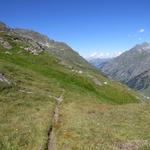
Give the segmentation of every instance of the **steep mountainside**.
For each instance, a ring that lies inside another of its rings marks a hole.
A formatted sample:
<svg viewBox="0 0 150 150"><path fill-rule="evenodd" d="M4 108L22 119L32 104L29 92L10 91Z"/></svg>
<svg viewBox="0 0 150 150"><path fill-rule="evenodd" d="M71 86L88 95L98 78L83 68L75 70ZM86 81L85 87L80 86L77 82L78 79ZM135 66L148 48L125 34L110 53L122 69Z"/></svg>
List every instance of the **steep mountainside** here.
<svg viewBox="0 0 150 150"><path fill-rule="evenodd" d="M48 37L37 32L32 31L27 29L23 29L15 28L17 29L8 28L3 22L1 25L1 32L6 32L9 37L13 40L17 42L22 42L26 43L26 47L24 47L25 50L30 52L36 55L40 53L44 50L45 50L57 57L57 58L61 60L61 63L65 65L69 64L73 66L83 67L87 67L92 68L87 62L86 60L85 60L76 52L70 47L66 44L62 42L58 42L53 40L50 40Z"/></svg>
<svg viewBox="0 0 150 150"><path fill-rule="evenodd" d="M150 43L144 43L140 45L136 45L135 47L119 56L115 58L109 62L100 67L100 70L105 74L110 77L114 79L122 82L127 84L128 86L137 90L142 90L140 91L147 90L148 87L149 89L150 83L149 77L150 78L148 71L149 73L150 65ZM150 92L150 91L148 92L149 94Z"/></svg>
<svg viewBox="0 0 150 150"><path fill-rule="evenodd" d="M15 29L9 28L4 24L0 24L0 115L0 150L36 150L38 149L43 150L53 147L53 149L61 150L72 149L84 149L88 150L95 149L108 149L124 147L128 143L128 139L132 139L133 144L135 139L141 143L142 143L139 147L149 143L148 139L150 130L149 129L150 118L149 111L150 104L139 103L144 100L138 94L121 84L104 77L66 44L59 42L52 41L47 37L36 32L22 29ZM139 123L139 122L142 117L143 122ZM144 111L141 110L144 106Z"/></svg>

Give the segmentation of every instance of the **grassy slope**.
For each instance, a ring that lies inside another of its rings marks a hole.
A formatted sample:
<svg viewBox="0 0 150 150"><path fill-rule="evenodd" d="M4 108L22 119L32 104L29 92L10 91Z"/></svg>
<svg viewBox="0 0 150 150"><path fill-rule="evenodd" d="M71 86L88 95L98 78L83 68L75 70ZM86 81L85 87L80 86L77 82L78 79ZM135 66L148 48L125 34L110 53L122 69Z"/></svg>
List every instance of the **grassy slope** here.
<svg viewBox="0 0 150 150"><path fill-rule="evenodd" d="M54 107L54 101L48 97L49 92L53 92L57 93L59 89L51 82L47 79L27 69L23 69L20 67L4 61L0 61L0 70L7 75L13 84L12 88L1 91L0 96L0 149L10 150L11 149L17 150L24 149L38 149L38 147L44 146L47 141L47 131L51 123L51 117ZM27 92L21 92L25 90ZM33 93L27 93L31 91Z"/></svg>
<svg viewBox="0 0 150 150"><path fill-rule="evenodd" d="M57 144L57 149L66 150L66 149L71 150L119 150L125 148L131 150L135 150L137 145L139 145L138 148L149 150L150 147L146 146L150 140L150 131L149 127L150 123L150 104L129 104L119 105L99 104L96 102L91 103L89 97L89 101L75 103L77 102L67 103L62 105L60 122L55 129L56 133L57 141L56 146Z"/></svg>
<svg viewBox="0 0 150 150"><path fill-rule="evenodd" d="M125 106L117 106L111 104L118 104L129 103L138 101L135 94L127 89L126 87L109 80L88 69L83 71L85 72L80 75L74 73L60 65L57 59L45 52L38 56L34 56L21 50L20 45L10 41L14 48L9 52L12 54L5 54L5 50L0 46L0 72L4 73L6 77L12 82L12 88L6 89L1 91L0 96L0 149L10 150L25 149L36 149L40 147L45 147L47 140L47 135L48 129L51 123L53 108L54 110L54 100L47 96L51 94L57 96L59 95L61 90L65 88L65 99L62 107L60 124L56 127L57 131L58 144L58 149L67 145L70 150L74 148L80 140L80 147L82 150L86 142L89 146L95 145L94 141L88 144L84 130L88 132L89 138L93 139L93 135L97 139L104 134L94 134L93 128L99 132L102 132L100 127L98 128L95 127L96 121L96 117L99 117L99 123L102 115L108 112L96 108L104 105L101 103L109 103L107 107L111 106L113 111L117 107L119 114ZM109 85L104 85L100 87L95 86L87 76L87 73L97 77L102 82L107 81ZM95 111L97 115L93 115L90 120L87 120L86 115L87 111L91 112ZM63 132L66 127L68 132L74 132L71 136L69 135L65 138L60 138L64 136ZM137 112L141 110L138 107L139 104L133 104L137 107ZM103 122L109 125L109 121L106 123L103 117ZM139 129L141 129L143 124L139 124ZM114 119L118 114L114 112ZM92 125L91 120L92 118L94 123ZM76 125L79 121L80 125ZM149 130L146 128L147 134ZM143 117L147 122L146 117ZM23 90L27 92L19 91ZM129 110L133 107L129 107ZM66 144L69 142L69 145Z"/></svg>

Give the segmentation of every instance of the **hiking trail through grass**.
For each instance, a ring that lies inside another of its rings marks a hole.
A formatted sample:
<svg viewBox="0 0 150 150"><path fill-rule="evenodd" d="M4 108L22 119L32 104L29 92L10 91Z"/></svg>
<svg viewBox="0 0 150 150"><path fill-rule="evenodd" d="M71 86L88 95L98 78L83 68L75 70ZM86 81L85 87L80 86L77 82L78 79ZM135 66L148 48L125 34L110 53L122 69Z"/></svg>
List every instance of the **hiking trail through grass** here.
<svg viewBox="0 0 150 150"><path fill-rule="evenodd" d="M55 124L56 126L59 120L59 116L60 104L62 103L64 94L65 92L65 91L63 88L61 95L59 97L51 96L50 94L50 97L53 97L55 100L56 104L52 120L52 125L49 130L48 135L48 144L46 150L55 150L55 138L54 140L55 135L54 130Z"/></svg>

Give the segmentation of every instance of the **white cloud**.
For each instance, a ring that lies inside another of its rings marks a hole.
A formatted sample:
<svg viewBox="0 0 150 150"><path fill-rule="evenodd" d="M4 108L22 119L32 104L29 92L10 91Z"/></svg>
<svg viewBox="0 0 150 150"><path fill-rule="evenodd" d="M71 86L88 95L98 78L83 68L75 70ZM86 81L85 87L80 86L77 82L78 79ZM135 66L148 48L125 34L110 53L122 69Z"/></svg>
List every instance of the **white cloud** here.
<svg viewBox="0 0 150 150"><path fill-rule="evenodd" d="M97 52L95 52L91 54L90 57L95 57L97 54Z"/></svg>
<svg viewBox="0 0 150 150"><path fill-rule="evenodd" d="M119 55L123 53L121 51L117 51L115 52L95 52L90 55L89 58L110 58L119 56Z"/></svg>
<svg viewBox="0 0 150 150"><path fill-rule="evenodd" d="M126 35L128 36L128 38L141 41L143 36L145 35L141 33L145 32L145 30L146 29L142 28L138 30L139 31L134 34L130 34ZM142 36L142 37L141 38L141 36Z"/></svg>
<svg viewBox="0 0 150 150"><path fill-rule="evenodd" d="M142 28L138 31L141 33L142 33L146 30Z"/></svg>
<svg viewBox="0 0 150 150"><path fill-rule="evenodd" d="M123 52L120 51L115 53L116 55L117 56L121 55Z"/></svg>

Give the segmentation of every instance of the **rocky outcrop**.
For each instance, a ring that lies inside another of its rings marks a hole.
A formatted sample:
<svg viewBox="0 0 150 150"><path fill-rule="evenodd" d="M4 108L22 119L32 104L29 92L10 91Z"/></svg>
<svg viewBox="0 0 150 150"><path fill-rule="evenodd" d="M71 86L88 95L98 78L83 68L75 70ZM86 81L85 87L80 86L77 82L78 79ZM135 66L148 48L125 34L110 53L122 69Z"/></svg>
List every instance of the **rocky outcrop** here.
<svg viewBox="0 0 150 150"><path fill-rule="evenodd" d="M5 40L1 37L0 38L0 44L3 48L8 49L12 49L12 46Z"/></svg>
<svg viewBox="0 0 150 150"><path fill-rule="evenodd" d="M33 41L31 42L35 41L33 42L40 44L38 45L49 47L50 44L48 43L53 42L53 40L49 40L49 39L48 37L37 32L32 31L32 30L25 29L15 28L17 29L12 29L10 33L10 34L14 36L14 35L20 38L28 39L28 41Z"/></svg>
<svg viewBox="0 0 150 150"><path fill-rule="evenodd" d="M53 55L58 58L59 61L63 62L68 65L73 67L74 66L78 66L78 68L92 68L90 64L84 59L76 52L70 47L66 44L62 42L55 41L51 39L44 35L34 31L26 29L15 28L11 28L6 25L2 23L0 28L0 32L3 32L3 36L5 33L5 36L9 37L9 39L15 44L13 45L17 45L19 44L24 46L20 49L22 50L23 49L28 52L33 54L34 55L38 55L44 51L46 51L52 55ZM4 48L8 48L7 49L11 48L10 45L7 44L10 42L6 41L5 42L1 40L2 41L1 44L3 44ZM1 33L0 36L1 38Z"/></svg>
<svg viewBox="0 0 150 150"><path fill-rule="evenodd" d="M88 78L97 86L102 86L102 83L95 77L91 75L88 75Z"/></svg>
<svg viewBox="0 0 150 150"><path fill-rule="evenodd" d="M8 29L8 27L5 23L1 22L0 23L0 32L7 31Z"/></svg>
<svg viewBox="0 0 150 150"><path fill-rule="evenodd" d="M0 73L0 82L4 82L8 84L10 84L10 82L5 78L4 74Z"/></svg>
<svg viewBox="0 0 150 150"><path fill-rule="evenodd" d="M5 77L3 73L0 73L0 90L7 88L9 88L11 85L10 81Z"/></svg>

